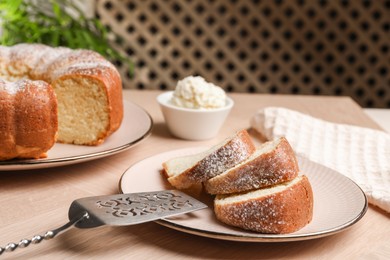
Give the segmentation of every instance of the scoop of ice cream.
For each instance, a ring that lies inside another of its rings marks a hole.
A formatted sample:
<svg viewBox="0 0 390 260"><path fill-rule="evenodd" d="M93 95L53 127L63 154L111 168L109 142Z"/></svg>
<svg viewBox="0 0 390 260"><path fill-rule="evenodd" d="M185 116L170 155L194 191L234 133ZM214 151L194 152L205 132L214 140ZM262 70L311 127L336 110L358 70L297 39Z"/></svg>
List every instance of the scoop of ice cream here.
<svg viewBox="0 0 390 260"><path fill-rule="evenodd" d="M196 109L211 109L218 108L222 107L226 105L226 95L225 91L221 88L213 84L208 82L203 78L199 76L189 76L179 81L175 89L171 102L172 104L180 107Z"/></svg>

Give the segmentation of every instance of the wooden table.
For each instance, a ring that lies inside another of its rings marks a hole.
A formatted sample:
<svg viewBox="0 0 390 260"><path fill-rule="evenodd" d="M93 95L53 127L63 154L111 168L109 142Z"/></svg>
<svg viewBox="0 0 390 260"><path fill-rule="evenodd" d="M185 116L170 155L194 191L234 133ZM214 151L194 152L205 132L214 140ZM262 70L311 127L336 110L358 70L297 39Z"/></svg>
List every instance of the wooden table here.
<svg viewBox="0 0 390 260"><path fill-rule="evenodd" d="M38 170L6 172L0 172L0 245L4 246L9 242L17 242L22 238L28 238L59 226L67 221L68 207L73 200L82 197L117 193L119 180L123 172L131 165L147 157L169 150L194 146L213 145L238 130L249 127L249 119L259 108L267 106L283 106L304 112L317 117L339 123L345 123L375 128L380 128L364 114L359 106L348 97L327 97L238 94L230 94L236 104L219 135L211 140L198 142L175 139L169 133L164 123L163 118L155 98L161 92L155 91L126 91L124 94L125 99L141 105L152 117L154 122L154 128L150 137L131 149L104 159L68 166ZM49 241L44 241L37 245L31 245L25 249L18 249L11 253L4 253L3 257L10 259L63 259L67 258L84 259L183 259L187 258L256 259L272 258L285 259L302 259L306 258L331 259L355 259L359 257L366 259L390 258L390 227L389 214L371 206L364 218L350 229L335 235L319 239L298 242L276 243L250 243L226 241L196 236L177 231L152 223L123 227L102 227L88 230L72 229Z"/></svg>

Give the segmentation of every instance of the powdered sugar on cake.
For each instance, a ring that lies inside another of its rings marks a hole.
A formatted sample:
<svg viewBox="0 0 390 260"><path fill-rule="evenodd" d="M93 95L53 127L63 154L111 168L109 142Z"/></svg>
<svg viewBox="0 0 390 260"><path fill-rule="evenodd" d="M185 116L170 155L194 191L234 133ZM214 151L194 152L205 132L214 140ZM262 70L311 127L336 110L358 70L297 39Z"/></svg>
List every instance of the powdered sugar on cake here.
<svg viewBox="0 0 390 260"><path fill-rule="evenodd" d="M114 66L98 53L88 50L74 50L64 47L51 47L40 44L19 44L11 47L0 46L0 77L12 81L16 81L22 78L41 79L51 81L56 78L55 75L63 75L67 73L71 73L76 70L81 71L85 75L101 75L106 74L109 79L109 73L118 73Z"/></svg>
<svg viewBox="0 0 390 260"><path fill-rule="evenodd" d="M15 95L16 94L20 91L24 89L30 85L32 81L28 79L23 79L16 82L9 82L5 80L1 79L0 80L0 90L4 91L11 95ZM48 84L46 82L38 80L39 81L34 81L34 87L39 89L43 89L47 87Z"/></svg>
<svg viewBox="0 0 390 260"><path fill-rule="evenodd" d="M195 180L200 178L204 179L208 179L213 177L223 172L249 157L250 155L249 151L245 147L248 145L238 140L234 139L226 145L222 147L208 156L202 160L197 169L189 178ZM236 152L241 151L243 152Z"/></svg>
<svg viewBox="0 0 390 260"><path fill-rule="evenodd" d="M205 187L207 192L213 194L223 194L234 193L251 190L273 185L293 179L298 175L299 169L294 153L291 147L285 138L281 138L273 141L269 142L257 149L257 151L244 161L223 173L205 182Z"/></svg>
<svg viewBox="0 0 390 260"><path fill-rule="evenodd" d="M312 220L313 204L312 190L306 176L300 176L289 182L277 185L267 189L261 189L240 194L232 195L217 195L214 206L216 215L218 219L227 224L249 230L264 233L290 233L296 231Z"/></svg>
<svg viewBox="0 0 390 260"><path fill-rule="evenodd" d="M255 151L255 147L246 130L243 130L238 132L235 136L229 138L222 143L201 154L196 155L184 158L176 158L163 164L165 169L168 173L168 180L175 188L187 188L192 185L205 181L223 172L246 159ZM185 164L179 163L184 160L186 160Z"/></svg>

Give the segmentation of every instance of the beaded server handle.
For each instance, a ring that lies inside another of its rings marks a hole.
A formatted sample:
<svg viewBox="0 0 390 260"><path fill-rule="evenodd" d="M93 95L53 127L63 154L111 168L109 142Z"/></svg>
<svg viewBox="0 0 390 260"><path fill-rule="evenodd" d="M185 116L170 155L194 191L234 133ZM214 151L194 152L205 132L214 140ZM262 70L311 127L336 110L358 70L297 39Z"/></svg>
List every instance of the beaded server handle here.
<svg viewBox="0 0 390 260"><path fill-rule="evenodd" d="M68 223L56 229L47 232L43 235L34 236L31 240L27 239L23 239L18 243L10 243L4 247L0 247L0 256L5 252L13 252L17 247L24 248L31 244L37 244L44 240L48 240L53 238L60 233L73 226L80 228L91 228L103 225L123 226L128 225L138 224L172 216L183 214L208 207L205 204L193 198L182 192L175 190L164 190L159 191L110 195L81 198L73 201L69 209L68 216L70 220Z"/></svg>
<svg viewBox="0 0 390 260"><path fill-rule="evenodd" d="M23 239L18 243L10 243L8 244L4 247L0 247L0 255L1 255L5 252L11 252L18 248L18 247L23 248L24 248L28 246L32 243L33 244L37 244L41 242L43 240L49 240L53 238L60 233L64 231L73 226L82 220L90 217L86 211L81 217L75 218L74 218L64 225L56 229L49 231L48 231L43 235L36 235L31 238L33 239Z"/></svg>

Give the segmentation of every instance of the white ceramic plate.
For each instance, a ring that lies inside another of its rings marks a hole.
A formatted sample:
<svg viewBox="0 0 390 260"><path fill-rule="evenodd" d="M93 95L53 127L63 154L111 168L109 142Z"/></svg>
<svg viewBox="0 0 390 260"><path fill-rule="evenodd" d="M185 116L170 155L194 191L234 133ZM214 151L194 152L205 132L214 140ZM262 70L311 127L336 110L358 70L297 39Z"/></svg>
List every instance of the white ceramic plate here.
<svg viewBox="0 0 390 260"><path fill-rule="evenodd" d="M210 206L208 208L184 215L158 220L157 223L181 231L202 236L220 239L237 241L258 242L275 242L292 241L312 239L327 236L344 230L350 227L361 219L367 210L367 200L365 195L361 189L350 179L335 171L315 163L303 158L298 157L299 165L302 173L306 174L312 186L314 197L314 209L312 222L300 230L294 233L278 235L254 233L225 225L218 221L215 217L212 208L212 201L209 196L192 193L192 195ZM197 153L207 149L204 147L198 147L171 151L155 155L139 162L128 169L123 175L120 181L119 187L121 192L126 193L152 191L172 189L172 187L161 175L161 164L165 161L175 157Z"/></svg>
<svg viewBox="0 0 390 260"><path fill-rule="evenodd" d="M0 162L0 171L36 169L73 164L104 157L123 151L131 147L147 137L151 131L153 123L149 114L141 108L133 103L124 101L124 117L120 128L109 137L105 141L103 144L96 146L89 146L73 145L56 143L48 152L48 157L41 159L15 160Z"/></svg>

